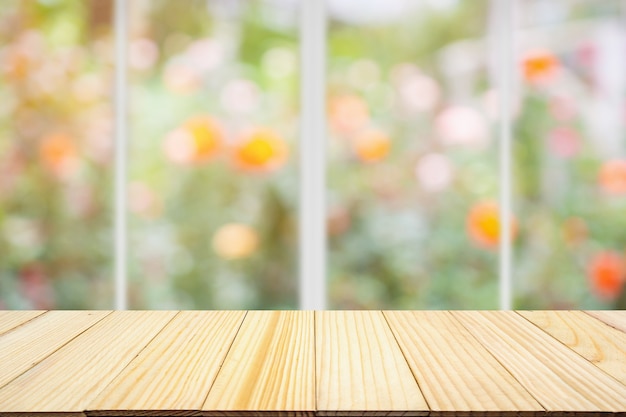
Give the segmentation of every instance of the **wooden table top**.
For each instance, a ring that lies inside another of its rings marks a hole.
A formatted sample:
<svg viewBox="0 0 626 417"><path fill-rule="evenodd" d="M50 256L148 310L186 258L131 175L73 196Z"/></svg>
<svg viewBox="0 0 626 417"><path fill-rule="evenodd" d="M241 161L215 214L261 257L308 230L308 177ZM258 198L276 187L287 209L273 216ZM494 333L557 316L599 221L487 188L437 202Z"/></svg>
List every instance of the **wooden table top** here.
<svg viewBox="0 0 626 417"><path fill-rule="evenodd" d="M487 416L564 415L572 412L607 416L607 412L626 416L626 311L522 311L518 312L436 311L137 311L0 311L0 416L41 414L101 416L258 416L291 416L308 415L331 416Z"/></svg>

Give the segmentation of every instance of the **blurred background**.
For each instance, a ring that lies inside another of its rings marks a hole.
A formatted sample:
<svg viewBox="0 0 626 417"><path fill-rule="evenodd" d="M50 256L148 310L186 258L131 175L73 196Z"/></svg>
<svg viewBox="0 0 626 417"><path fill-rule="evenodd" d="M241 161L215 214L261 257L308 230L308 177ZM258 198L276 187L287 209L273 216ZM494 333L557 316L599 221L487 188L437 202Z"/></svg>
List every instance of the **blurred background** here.
<svg viewBox="0 0 626 417"><path fill-rule="evenodd" d="M298 7L297 0L132 0L130 4L129 70L130 74L129 309L292 309L298 305L299 76ZM490 309L498 307L498 153L495 126L499 102L493 80L493 36L488 29L494 18L487 0L328 0L327 117L327 165L328 307L336 309ZM113 107L114 41L112 0L2 0L0 11L0 309L105 309L113 306ZM622 0L517 0L514 111L514 268L514 308L533 309L626 308L626 2Z"/></svg>

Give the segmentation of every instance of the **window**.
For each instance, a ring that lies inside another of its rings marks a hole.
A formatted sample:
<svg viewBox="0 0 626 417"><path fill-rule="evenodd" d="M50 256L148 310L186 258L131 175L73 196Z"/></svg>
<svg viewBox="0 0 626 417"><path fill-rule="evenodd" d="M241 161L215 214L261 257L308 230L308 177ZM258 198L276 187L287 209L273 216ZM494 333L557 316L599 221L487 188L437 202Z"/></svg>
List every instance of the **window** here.
<svg viewBox="0 0 626 417"><path fill-rule="evenodd" d="M87 0L5 0L0 15L0 109L0 252L0 307L5 308L252 308L585 308L626 307L626 223L626 150L624 144L626 64L623 3L618 0L481 0L303 1L289 0ZM500 243L502 219L509 216L512 241ZM509 97L510 114L501 109Z"/></svg>

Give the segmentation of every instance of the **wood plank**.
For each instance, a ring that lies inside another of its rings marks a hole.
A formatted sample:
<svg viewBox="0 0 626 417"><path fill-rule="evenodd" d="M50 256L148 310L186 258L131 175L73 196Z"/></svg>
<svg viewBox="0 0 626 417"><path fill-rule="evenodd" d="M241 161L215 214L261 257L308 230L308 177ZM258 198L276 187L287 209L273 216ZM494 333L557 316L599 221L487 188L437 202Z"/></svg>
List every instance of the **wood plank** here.
<svg viewBox="0 0 626 417"><path fill-rule="evenodd" d="M176 312L117 311L112 313L56 352L17 378L0 390L0 415L14 413L53 413L63 415L80 415L97 396L175 315ZM72 320L66 320L66 325L70 324Z"/></svg>
<svg viewBox="0 0 626 417"><path fill-rule="evenodd" d="M317 400L318 414L322 416L337 415L346 416L395 415L428 415L428 406L395 339L381 311L325 311L315 313L316 327Z"/></svg>
<svg viewBox="0 0 626 417"><path fill-rule="evenodd" d="M459 311L453 313L462 323L509 371L537 400L548 412L623 412L626 408L626 387L568 348L561 343L514 312L495 312Z"/></svg>
<svg viewBox="0 0 626 417"><path fill-rule="evenodd" d="M186 311L178 314L87 408L90 415L124 416L129 415L161 415L165 416L191 414L202 406L218 371L229 349L245 315L244 311Z"/></svg>
<svg viewBox="0 0 626 417"><path fill-rule="evenodd" d="M45 310L25 310L23 311L0 311L0 335L9 331L39 316L45 313Z"/></svg>
<svg viewBox="0 0 626 417"><path fill-rule="evenodd" d="M487 411L490 416L534 415L545 410L478 341L448 311L422 311L418 312L400 311L386 311L384 314L405 356L431 410L430 416L484 415Z"/></svg>
<svg viewBox="0 0 626 417"><path fill-rule="evenodd" d="M579 354L622 383L626 385L626 333L609 326L595 318L580 311L522 311L518 313Z"/></svg>
<svg viewBox="0 0 626 417"><path fill-rule="evenodd" d="M623 332L626 332L626 310L622 310L620 311L586 311L586 313L602 321L610 326L615 328Z"/></svg>
<svg viewBox="0 0 626 417"><path fill-rule="evenodd" d="M109 314L111 312L101 311L86 312L78 311L50 311L0 336L0 387L4 386L46 358Z"/></svg>
<svg viewBox="0 0 626 417"><path fill-rule="evenodd" d="M311 311L252 311L247 313L242 325L202 408L204 415L264 415L281 416L314 415L315 407L315 394L314 317Z"/></svg>

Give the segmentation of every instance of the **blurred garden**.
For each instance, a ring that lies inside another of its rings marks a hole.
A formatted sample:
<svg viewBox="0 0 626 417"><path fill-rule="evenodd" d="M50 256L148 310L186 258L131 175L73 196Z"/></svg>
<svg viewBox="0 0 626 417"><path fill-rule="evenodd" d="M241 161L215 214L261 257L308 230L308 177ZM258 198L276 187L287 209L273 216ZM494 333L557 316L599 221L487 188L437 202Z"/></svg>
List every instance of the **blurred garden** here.
<svg viewBox="0 0 626 417"><path fill-rule="evenodd" d="M129 72L130 119L129 168L129 307L136 309L297 309L298 295L299 85L298 0L131 0L130 7ZM498 145L496 139L498 97L494 85L490 3L485 0L328 0L327 135L328 308L342 309L492 309L498 307ZM1 0L0 23L0 309L105 309L113 306L113 74L115 62L112 0ZM626 4L620 0L517 0L514 120L514 307L531 309L626 308Z"/></svg>

